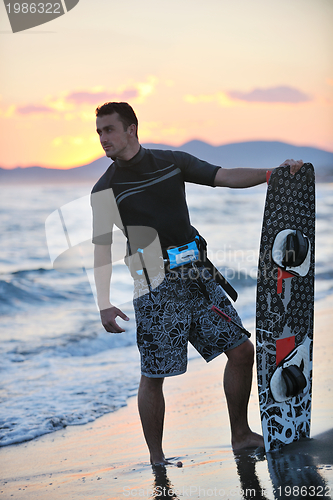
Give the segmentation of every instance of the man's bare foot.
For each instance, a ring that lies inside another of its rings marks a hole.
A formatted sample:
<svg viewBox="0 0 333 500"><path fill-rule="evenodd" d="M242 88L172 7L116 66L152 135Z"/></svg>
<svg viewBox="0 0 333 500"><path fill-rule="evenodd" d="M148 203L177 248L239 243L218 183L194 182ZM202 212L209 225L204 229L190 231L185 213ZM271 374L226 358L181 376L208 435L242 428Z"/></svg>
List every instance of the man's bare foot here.
<svg viewBox="0 0 333 500"><path fill-rule="evenodd" d="M234 451L237 451L245 448L264 447L264 441L262 436L258 434L251 431L248 434L241 439L238 440L234 439L232 441L232 447Z"/></svg>

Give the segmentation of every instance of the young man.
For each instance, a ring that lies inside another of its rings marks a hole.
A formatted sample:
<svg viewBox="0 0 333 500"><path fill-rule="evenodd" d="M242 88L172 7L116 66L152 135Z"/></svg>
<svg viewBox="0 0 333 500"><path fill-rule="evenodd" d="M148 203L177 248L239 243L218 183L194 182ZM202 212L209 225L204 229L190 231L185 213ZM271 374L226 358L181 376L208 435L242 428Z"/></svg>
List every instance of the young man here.
<svg viewBox="0 0 333 500"><path fill-rule="evenodd" d="M245 334L239 317L221 287L206 270L203 262L172 267L168 249L176 247L181 250L186 244L200 240L196 230L191 226L185 198L185 181L216 187L243 188L257 185L266 182L266 171L261 169L238 168L224 169L207 163L185 153L145 149L140 146L137 133L138 121L132 108L126 103L107 103L96 109L96 124L101 144L105 152L114 162L92 189L92 203L94 223L95 265L95 280L102 323L107 332L120 333L125 331L116 321L118 317L126 321L128 317L110 302L111 256L112 228L115 223L128 238L128 263L135 281L134 294L138 346L141 357L142 373L138 396L139 413L152 464L167 464L162 447L162 439L165 408L162 386L165 377L185 373L187 361L187 341L191 342L207 362L224 352L228 358L224 375L224 387L229 413L233 449L263 446L263 438L250 430L247 419L247 408L251 388L254 347ZM157 255L150 270L144 248L152 248L155 234L160 243L161 255ZM233 318L234 323L227 323L211 310L212 303ZM292 175L304 165L302 161L287 160L281 165L289 165ZM130 262L136 254L134 269Z"/></svg>

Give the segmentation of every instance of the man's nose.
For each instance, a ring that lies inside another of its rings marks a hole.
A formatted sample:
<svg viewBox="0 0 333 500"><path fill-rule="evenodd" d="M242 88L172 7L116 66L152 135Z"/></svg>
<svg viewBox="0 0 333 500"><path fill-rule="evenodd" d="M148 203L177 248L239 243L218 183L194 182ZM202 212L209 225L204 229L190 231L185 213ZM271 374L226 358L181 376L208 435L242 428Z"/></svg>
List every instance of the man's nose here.
<svg viewBox="0 0 333 500"><path fill-rule="evenodd" d="M102 144L105 143L107 138L106 139L106 134L103 132L101 132L100 137L100 141Z"/></svg>

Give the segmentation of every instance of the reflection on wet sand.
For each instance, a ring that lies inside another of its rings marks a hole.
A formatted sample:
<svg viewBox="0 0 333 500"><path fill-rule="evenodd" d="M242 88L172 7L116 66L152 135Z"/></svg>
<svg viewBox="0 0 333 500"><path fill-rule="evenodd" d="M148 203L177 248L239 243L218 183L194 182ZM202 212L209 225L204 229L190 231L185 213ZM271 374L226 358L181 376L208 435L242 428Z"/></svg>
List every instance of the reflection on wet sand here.
<svg viewBox="0 0 333 500"><path fill-rule="evenodd" d="M333 429L314 439L305 439L291 444L280 451L267 454L268 467L274 491L275 498L281 500L293 498L331 498L331 489L327 484L320 472L325 467L332 468L332 461L329 456L331 452Z"/></svg>
<svg viewBox="0 0 333 500"><path fill-rule="evenodd" d="M268 468L275 500L288 500L296 498L322 498L331 499L331 489L327 484L320 472L324 467L332 469L331 451L332 447L333 429L314 439L305 439L287 446L276 452L267 453ZM268 500L256 472L256 462L265 460L264 454L251 454L244 451L234 455L244 500L250 498Z"/></svg>
<svg viewBox="0 0 333 500"><path fill-rule="evenodd" d="M260 460L264 460L264 454L257 454L253 452L253 454L249 454L249 450L242 450L234 453L234 458L236 463L237 471L240 481L242 494L244 499L253 498L260 500L269 500L265 495L265 491L263 487L260 482L259 478L256 472L256 463Z"/></svg>
<svg viewBox="0 0 333 500"><path fill-rule="evenodd" d="M171 483L167 475L167 471L166 467L162 465L154 466L152 468L155 480L153 488L154 493L150 500L170 499L179 500L175 492L175 487Z"/></svg>
<svg viewBox="0 0 333 500"><path fill-rule="evenodd" d="M266 500L317 499L317 498L332 499L330 487L325 479L325 473L333 469L332 457L333 429L313 439L305 439L287 446L276 452L265 454L263 449L251 450L244 450L233 454L240 486L233 489L233 498L247 500L251 499ZM182 488L180 484L172 484L168 476L167 467L163 466L156 466L152 468L154 477L151 500L169 499L178 500L183 497L194 498L202 498L200 495L229 498L227 490L221 489L226 478L224 467L220 460L220 482L215 477L209 485L205 481L205 474L202 470L202 486ZM266 462L269 476L264 477L261 470L256 470L259 462ZM193 478L193 471L188 469L188 476ZM197 479L200 484L200 473L198 469ZM214 463L219 462L215 458Z"/></svg>

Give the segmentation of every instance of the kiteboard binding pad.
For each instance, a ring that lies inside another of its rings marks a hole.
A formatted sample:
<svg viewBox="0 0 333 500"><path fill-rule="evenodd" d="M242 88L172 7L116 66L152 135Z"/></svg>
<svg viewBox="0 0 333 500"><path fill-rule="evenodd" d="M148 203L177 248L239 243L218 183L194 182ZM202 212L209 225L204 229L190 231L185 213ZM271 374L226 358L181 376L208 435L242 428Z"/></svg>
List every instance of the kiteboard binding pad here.
<svg viewBox="0 0 333 500"><path fill-rule="evenodd" d="M313 166L306 162L295 176L290 174L290 168L286 166L276 168L269 177L265 206L261 239L257 285L256 314L256 350L259 399L263 434L266 452L275 450L285 445L310 435L312 374L314 291L315 205L315 178Z"/></svg>

